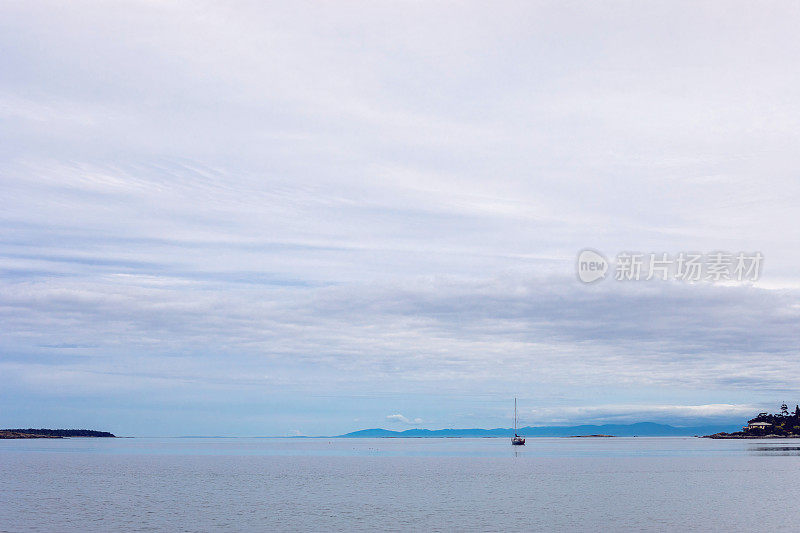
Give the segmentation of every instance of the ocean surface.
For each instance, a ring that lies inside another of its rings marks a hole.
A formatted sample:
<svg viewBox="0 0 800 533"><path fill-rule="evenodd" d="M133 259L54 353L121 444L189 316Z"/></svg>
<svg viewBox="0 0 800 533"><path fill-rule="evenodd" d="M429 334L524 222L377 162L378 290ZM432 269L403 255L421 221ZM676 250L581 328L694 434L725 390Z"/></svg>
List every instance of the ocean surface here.
<svg viewBox="0 0 800 533"><path fill-rule="evenodd" d="M59 440L0 440L0 531L293 531L366 530L593 531L799 530L800 514L800 440L714 440L691 438L530 438L526 447L511 447L509 439L297 439L240 438L94 439L75 438Z"/></svg>

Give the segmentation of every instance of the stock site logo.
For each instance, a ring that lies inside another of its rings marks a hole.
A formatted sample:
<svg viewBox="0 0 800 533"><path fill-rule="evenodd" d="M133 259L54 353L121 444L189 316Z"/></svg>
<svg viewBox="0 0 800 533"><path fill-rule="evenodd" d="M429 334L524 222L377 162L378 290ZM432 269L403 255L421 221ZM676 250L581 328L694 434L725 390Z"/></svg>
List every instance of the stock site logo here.
<svg viewBox="0 0 800 533"><path fill-rule="evenodd" d="M604 278L608 270L609 264L606 258L598 252L586 248L579 253L577 263L577 273L579 280L585 283L591 283Z"/></svg>

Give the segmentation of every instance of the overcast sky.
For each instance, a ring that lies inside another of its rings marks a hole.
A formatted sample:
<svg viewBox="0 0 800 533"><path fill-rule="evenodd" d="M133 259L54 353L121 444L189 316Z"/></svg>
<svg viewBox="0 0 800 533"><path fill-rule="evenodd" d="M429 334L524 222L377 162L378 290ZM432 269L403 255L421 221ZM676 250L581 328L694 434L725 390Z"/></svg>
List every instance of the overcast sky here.
<svg viewBox="0 0 800 533"><path fill-rule="evenodd" d="M2 2L0 13L0 427L90 427L127 435L330 435L368 427L509 427L517 395L523 425L649 420L681 424L709 421L741 422L762 409L800 402L800 248L800 123L800 5L784 2L530 2L514 3L386 2ZM604 252L759 251L764 255L763 275L756 283L578 282L575 271L576 254L586 247Z"/></svg>

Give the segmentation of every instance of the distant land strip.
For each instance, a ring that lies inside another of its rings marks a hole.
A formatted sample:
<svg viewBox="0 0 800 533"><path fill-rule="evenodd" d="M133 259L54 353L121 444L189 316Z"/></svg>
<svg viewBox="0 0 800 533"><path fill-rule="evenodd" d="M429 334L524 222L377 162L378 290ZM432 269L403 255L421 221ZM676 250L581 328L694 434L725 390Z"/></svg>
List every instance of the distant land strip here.
<svg viewBox="0 0 800 533"><path fill-rule="evenodd" d="M55 429L36 428L18 429L4 429L0 430L0 439L21 439L44 438L86 437L94 437L113 438L116 436L109 432L81 429Z"/></svg>

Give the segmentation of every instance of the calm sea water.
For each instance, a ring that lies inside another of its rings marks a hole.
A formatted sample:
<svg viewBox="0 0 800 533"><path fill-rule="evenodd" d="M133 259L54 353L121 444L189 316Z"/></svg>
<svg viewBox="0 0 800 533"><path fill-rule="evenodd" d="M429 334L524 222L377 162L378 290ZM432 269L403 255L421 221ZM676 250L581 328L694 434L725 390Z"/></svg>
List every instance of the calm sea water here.
<svg viewBox="0 0 800 533"><path fill-rule="evenodd" d="M632 438L530 439L524 448L512 448L506 439L197 439L112 439L0 440L0 531L146 531L389 530L582 531L797 530L800 519L800 442L791 440L727 441L687 438Z"/></svg>

